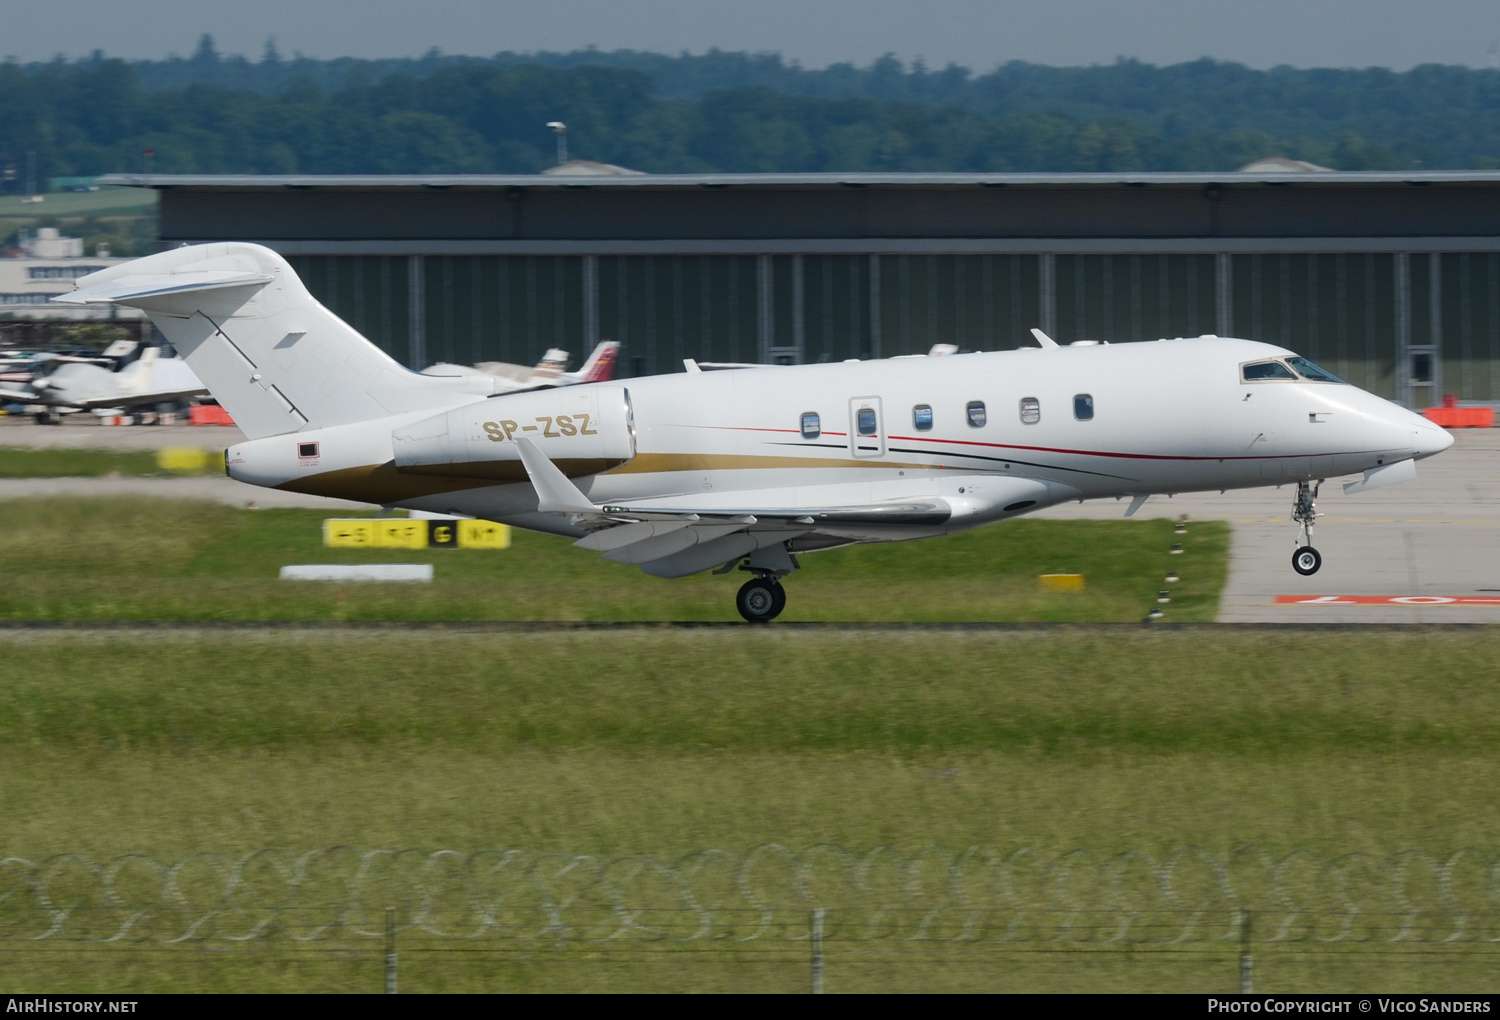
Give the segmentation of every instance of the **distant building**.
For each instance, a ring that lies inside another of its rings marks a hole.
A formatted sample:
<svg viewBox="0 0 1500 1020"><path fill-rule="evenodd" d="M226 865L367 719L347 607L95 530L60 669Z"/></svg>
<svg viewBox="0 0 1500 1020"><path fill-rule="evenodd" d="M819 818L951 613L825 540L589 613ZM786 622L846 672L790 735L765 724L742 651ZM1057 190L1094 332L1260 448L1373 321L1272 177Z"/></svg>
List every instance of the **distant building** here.
<svg viewBox="0 0 1500 1020"><path fill-rule="evenodd" d="M98 246L94 257L85 257L83 239L62 236L56 228L40 228L33 237L25 237L19 242L19 257L0 258L0 319L57 319L80 320L137 319L144 315L137 309L117 309L113 306L85 307L51 304L51 297L73 291L76 279L128 260L110 256L107 244Z"/></svg>
<svg viewBox="0 0 1500 1020"><path fill-rule="evenodd" d="M1328 172L1335 172L1330 168L1304 161L1281 157L1263 157L1237 168L1237 172L1248 173Z"/></svg>
<svg viewBox="0 0 1500 1020"><path fill-rule="evenodd" d="M48 259L73 258L83 257L84 252L83 240L79 238L62 237L58 228L39 228L34 237L22 237L19 246L25 257Z"/></svg>
<svg viewBox="0 0 1500 1020"><path fill-rule="evenodd" d="M162 246L209 241L259 241L285 255L316 297L387 352L414 368L486 361L533 364L552 346L583 353L605 338L623 343L619 377L680 370L683 360L800 363L925 353L937 342L990 351L1031 344L1035 326L1060 340L1133 341L1214 333L1284 344L1359 386L1414 407L1437 406L1444 394L1500 404L1500 171L1323 172L1311 164L1278 160L1270 171L1169 173L617 174L346 176L109 176L99 184L158 188Z"/></svg>
<svg viewBox="0 0 1500 1020"><path fill-rule="evenodd" d="M645 176L644 172L606 163L575 159L551 167L541 172L545 175L556 176Z"/></svg>

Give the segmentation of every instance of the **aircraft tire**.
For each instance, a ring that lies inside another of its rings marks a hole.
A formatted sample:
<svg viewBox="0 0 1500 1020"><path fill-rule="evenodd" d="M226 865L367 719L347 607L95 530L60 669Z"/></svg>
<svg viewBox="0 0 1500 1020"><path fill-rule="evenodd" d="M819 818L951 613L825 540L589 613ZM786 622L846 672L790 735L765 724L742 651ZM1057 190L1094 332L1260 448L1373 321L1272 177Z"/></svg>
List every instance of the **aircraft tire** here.
<svg viewBox="0 0 1500 1020"><path fill-rule="evenodd" d="M785 593L775 581L761 578L754 578L743 585L737 593L736 604L738 611L747 622L756 623L767 623L778 615L785 601Z"/></svg>
<svg viewBox="0 0 1500 1020"><path fill-rule="evenodd" d="M1292 559L1292 564L1295 571L1302 576L1310 576L1314 574L1320 569L1322 560L1321 554L1311 546L1297 548Z"/></svg>

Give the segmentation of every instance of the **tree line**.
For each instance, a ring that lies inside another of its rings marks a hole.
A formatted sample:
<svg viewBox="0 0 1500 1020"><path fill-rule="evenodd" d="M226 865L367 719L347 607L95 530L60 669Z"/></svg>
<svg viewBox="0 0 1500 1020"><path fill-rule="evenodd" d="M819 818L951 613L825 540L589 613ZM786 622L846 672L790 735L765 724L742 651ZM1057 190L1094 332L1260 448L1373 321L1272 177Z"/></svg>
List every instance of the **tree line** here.
<svg viewBox="0 0 1500 1020"><path fill-rule="evenodd" d="M1074 69L1011 62L979 76L956 66L936 71L884 57L863 68L846 65L808 71L773 55L718 52L674 57L625 51L452 57L433 52L414 60L285 59L271 42L258 61L220 55L206 36L191 58L129 63L97 53L83 60L0 64L0 178L9 191L22 188L32 167L38 179L143 170L143 150L152 149L151 168L162 173L534 173L552 164L554 148L545 122L566 121L572 155L652 172L945 171L1225 171L1261 156L1283 155L1341 169L1500 168L1500 72L1430 65L1399 74L1380 70L1258 70L1207 60L1161 68L1132 61Z"/></svg>

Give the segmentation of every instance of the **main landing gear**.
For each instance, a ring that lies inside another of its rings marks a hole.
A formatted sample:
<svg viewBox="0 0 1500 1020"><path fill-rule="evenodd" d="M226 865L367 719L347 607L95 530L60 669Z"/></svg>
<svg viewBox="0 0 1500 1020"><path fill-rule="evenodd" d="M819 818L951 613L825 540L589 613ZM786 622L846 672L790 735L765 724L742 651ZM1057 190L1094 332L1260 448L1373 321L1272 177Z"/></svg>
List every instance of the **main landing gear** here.
<svg viewBox="0 0 1500 1020"><path fill-rule="evenodd" d="M788 543L778 543L758 549L747 557L729 561L713 573L724 574L736 569L754 574L753 578L742 585L736 596L736 606L741 616L749 623L767 623L779 616L785 608L787 599L781 580L798 569L797 557L792 554Z"/></svg>
<svg viewBox="0 0 1500 1020"><path fill-rule="evenodd" d="M1315 507L1320 482L1303 481L1298 483L1292 518L1299 526L1298 546L1292 558L1293 569L1300 575L1311 576L1321 568L1322 556L1311 544L1314 522L1319 515Z"/></svg>
<svg viewBox="0 0 1500 1020"><path fill-rule="evenodd" d="M780 615L786 605L786 593L779 580L774 576L763 575L746 582L738 591L736 599L737 609L745 620L752 623L766 623Z"/></svg>

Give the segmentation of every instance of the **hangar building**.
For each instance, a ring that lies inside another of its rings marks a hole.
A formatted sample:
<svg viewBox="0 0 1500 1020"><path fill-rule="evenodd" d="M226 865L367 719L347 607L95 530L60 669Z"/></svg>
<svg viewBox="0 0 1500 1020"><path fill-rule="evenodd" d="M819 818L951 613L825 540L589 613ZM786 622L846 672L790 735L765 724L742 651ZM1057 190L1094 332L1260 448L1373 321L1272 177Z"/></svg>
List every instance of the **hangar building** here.
<svg viewBox="0 0 1500 1020"><path fill-rule="evenodd" d="M624 342L624 375L674 371L684 359L797 363L925 352L934 342L991 350L1031 344L1028 328L1038 325L1062 342L1141 340L1212 333L1266 340L1296 349L1360 386L1420 408L1451 392L1468 401L1500 402L1500 173L1230 173L1215 174L797 174L584 176L111 176L99 182L158 189L163 243L253 239L285 254L321 300L398 359L418 369L434 362L535 361L552 345L582 357L599 338Z"/></svg>

